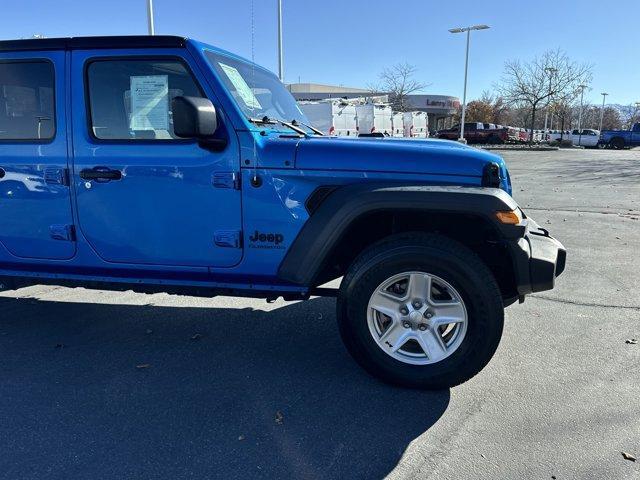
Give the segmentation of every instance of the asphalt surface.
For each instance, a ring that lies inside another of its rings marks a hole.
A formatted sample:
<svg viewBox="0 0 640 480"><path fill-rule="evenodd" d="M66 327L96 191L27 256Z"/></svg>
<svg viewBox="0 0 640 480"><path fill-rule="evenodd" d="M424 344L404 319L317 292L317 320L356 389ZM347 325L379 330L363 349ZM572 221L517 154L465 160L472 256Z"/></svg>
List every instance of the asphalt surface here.
<svg viewBox="0 0 640 480"><path fill-rule="evenodd" d="M476 378L450 391L424 392L388 387L359 370L341 345L335 323L333 299L314 299L303 304L227 298L203 299L163 295L145 295L38 286L0 294L0 477L9 479L354 478L492 479L499 478L613 479L640 478L640 463L623 459L622 451L640 457L640 346L624 342L640 335L640 151L503 152L511 171L515 197L528 213L568 247L568 265L555 290L530 297L524 304L508 307L504 337L495 358Z"/></svg>

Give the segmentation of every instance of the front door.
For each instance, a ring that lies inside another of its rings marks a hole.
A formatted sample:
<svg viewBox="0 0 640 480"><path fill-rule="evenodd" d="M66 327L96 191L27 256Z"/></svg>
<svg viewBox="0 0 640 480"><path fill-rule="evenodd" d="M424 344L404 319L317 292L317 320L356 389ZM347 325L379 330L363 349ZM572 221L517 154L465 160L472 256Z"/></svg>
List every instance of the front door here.
<svg viewBox="0 0 640 480"><path fill-rule="evenodd" d="M73 177L75 184L80 232L102 259L114 263L147 265L228 267L240 263L242 252L240 243L241 199L235 178L239 169L239 147L232 129L208 85L190 67L188 53L181 49L163 50L160 57L157 50L136 50L124 57L120 51L101 51L99 56L94 52L74 51L72 60L73 92L84 92L74 106L73 128L74 162ZM227 129L228 146L220 153L202 149L195 141L176 138L172 124L171 99L177 96L204 96L211 99L219 113L221 129Z"/></svg>
<svg viewBox="0 0 640 480"><path fill-rule="evenodd" d="M11 256L23 258L63 260L73 258L76 249L67 171L68 164L65 77L65 53L53 51L26 51L22 52L0 52L0 244Z"/></svg>

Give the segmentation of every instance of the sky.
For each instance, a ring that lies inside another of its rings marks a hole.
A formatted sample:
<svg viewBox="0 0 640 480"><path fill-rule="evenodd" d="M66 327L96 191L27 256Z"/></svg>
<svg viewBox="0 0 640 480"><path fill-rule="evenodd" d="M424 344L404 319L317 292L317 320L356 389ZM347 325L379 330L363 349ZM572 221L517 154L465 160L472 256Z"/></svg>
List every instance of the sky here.
<svg viewBox="0 0 640 480"><path fill-rule="evenodd" d="M364 88L376 83L380 72L386 67L406 62L416 66L416 78L427 85L423 93L462 96L465 46L465 35L448 33L448 28L486 23L491 29L472 33L469 66L468 100L477 98L486 90L491 91L502 74L504 62L511 59L529 60L549 49L562 48L574 61L593 64L593 87L585 93L585 102L602 103L601 91L609 92L607 103L630 104L640 100L640 62L637 55L640 0L614 0L607 2L592 0L537 0L533 1L475 0L438 1L426 0L326 0L317 1L283 0L285 82L325 83ZM252 59L273 71L277 71L277 0L154 0L156 34L174 34L195 38ZM0 0L0 39L23 38L38 34L48 37L94 35L143 34L147 33L146 0Z"/></svg>

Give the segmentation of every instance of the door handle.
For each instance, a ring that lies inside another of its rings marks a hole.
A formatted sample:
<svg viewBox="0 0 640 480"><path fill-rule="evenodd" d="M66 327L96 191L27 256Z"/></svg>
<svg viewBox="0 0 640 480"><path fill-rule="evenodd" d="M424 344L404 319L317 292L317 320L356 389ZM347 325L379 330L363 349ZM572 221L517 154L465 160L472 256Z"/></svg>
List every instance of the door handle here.
<svg viewBox="0 0 640 480"><path fill-rule="evenodd" d="M84 180L94 180L100 182L105 182L115 180L122 180L122 172L118 170L110 169L107 167L95 167L91 169L85 169L81 170L80 174L80 178Z"/></svg>
<svg viewBox="0 0 640 480"><path fill-rule="evenodd" d="M0 167L0 179L4 178L4 177L6 173L4 169Z"/></svg>

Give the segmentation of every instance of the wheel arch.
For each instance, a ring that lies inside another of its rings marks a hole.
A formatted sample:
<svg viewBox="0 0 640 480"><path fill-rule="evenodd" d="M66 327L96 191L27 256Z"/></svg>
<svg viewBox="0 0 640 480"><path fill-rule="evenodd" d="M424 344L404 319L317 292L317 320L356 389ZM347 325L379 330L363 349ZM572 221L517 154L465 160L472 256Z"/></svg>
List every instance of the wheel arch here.
<svg viewBox="0 0 640 480"><path fill-rule="evenodd" d="M607 143L615 148L619 147L624 148L625 147L627 143L625 138L623 136L618 135L611 137Z"/></svg>
<svg viewBox="0 0 640 480"><path fill-rule="evenodd" d="M281 279L300 285L314 287L343 275L350 264L364 249L388 236L411 231L439 233L463 244L476 253L491 269L506 299L516 297L512 258L501 240L521 237L525 231L522 227L501 224L495 219L494 211L516 209L518 204L502 190L485 188L448 186L360 184L336 188L327 194L324 187L321 202L314 202L311 216L291 246L279 268L278 275Z"/></svg>

